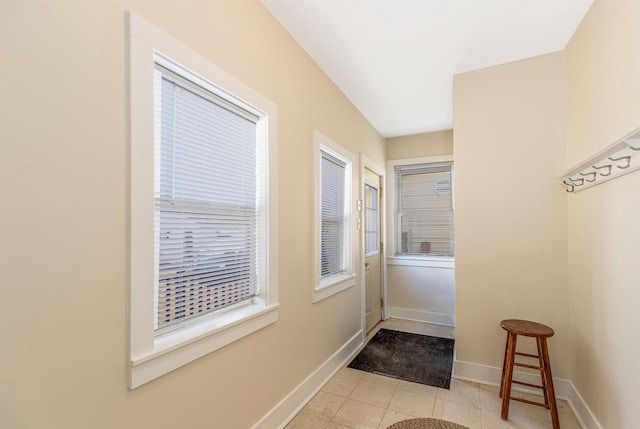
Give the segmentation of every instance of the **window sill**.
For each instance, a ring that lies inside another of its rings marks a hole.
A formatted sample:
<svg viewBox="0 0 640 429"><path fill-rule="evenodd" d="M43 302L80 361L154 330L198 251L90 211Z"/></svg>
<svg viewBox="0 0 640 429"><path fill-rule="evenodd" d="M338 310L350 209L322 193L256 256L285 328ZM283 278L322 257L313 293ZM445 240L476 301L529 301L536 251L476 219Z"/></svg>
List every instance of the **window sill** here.
<svg viewBox="0 0 640 429"><path fill-rule="evenodd" d="M333 277L325 280L321 280L319 286L314 289L312 302L316 303L351 287L356 284L356 274L346 274L339 276Z"/></svg>
<svg viewBox="0 0 640 429"><path fill-rule="evenodd" d="M130 375L129 388L133 389L224 346L229 344L262 328L277 321L279 304L272 305L248 305L218 316L189 325L181 329L160 335L154 339L153 350L132 357L130 364Z"/></svg>
<svg viewBox="0 0 640 429"><path fill-rule="evenodd" d="M437 256L392 256L386 258L387 265L410 266L436 268L448 268L453 269L455 266L455 257Z"/></svg>

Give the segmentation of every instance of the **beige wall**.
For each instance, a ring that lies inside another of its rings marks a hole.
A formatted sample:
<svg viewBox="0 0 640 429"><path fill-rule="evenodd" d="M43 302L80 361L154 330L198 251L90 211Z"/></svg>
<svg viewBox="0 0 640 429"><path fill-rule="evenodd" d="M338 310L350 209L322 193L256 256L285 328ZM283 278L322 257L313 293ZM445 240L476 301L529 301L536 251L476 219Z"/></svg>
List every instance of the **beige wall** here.
<svg viewBox="0 0 640 429"><path fill-rule="evenodd" d="M456 168L456 334L457 360L498 367L502 365L505 335L499 327L500 319L517 318L535 320L552 326L557 333L549 342L555 377L568 377L570 356L569 305L567 258L567 196L558 178L566 166L565 139L565 61L563 52L543 56L454 76L454 160Z"/></svg>
<svg viewBox="0 0 640 429"><path fill-rule="evenodd" d="M199 2L24 2L2 1L0 18L2 71L1 88L1 186L0 259L1 269L0 426L8 428L247 428L254 424L360 329L360 290L357 286L312 306L311 302L312 242L312 129L317 129L354 153L362 152L381 166L385 160L384 141L259 1ZM280 313L279 322L132 391L127 390L128 210L128 169L125 11L129 8L277 103L279 118L279 230Z"/></svg>
<svg viewBox="0 0 640 429"><path fill-rule="evenodd" d="M636 428L640 419L640 343L637 338L640 324L640 278L637 264L640 246L640 172L626 176L569 196L569 230L570 306L573 360L572 381L603 428ZM567 76L568 123L567 130L568 162L567 167L571 167L640 126L640 5L638 1L596 1L567 47Z"/></svg>
<svg viewBox="0 0 640 429"><path fill-rule="evenodd" d="M432 132L389 138L385 140L387 160L443 155L453 154L453 130L443 130Z"/></svg>

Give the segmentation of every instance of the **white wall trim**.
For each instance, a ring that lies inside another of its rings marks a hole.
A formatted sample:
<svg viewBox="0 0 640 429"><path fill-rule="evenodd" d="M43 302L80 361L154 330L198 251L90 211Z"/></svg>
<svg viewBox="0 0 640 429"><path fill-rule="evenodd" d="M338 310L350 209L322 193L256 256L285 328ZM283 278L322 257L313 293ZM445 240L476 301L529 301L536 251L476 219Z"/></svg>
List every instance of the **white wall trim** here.
<svg viewBox="0 0 640 429"><path fill-rule="evenodd" d="M417 321L440 325L455 327L454 314L448 314L425 311L395 307L387 307L387 316L400 319Z"/></svg>
<svg viewBox="0 0 640 429"><path fill-rule="evenodd" d="M603 429L580 394L570 380L554 377L554 386L557 399L567 400L570 407L581 425L583 429ZM459 379L488 385L499 386L502 373L502 368L455 360L454 364L453 377ZM539 384L540 380L539 375L520 372L516 371L515 373L518 380L534 384ZM541 395L539 390L527 388L522 386L514 385L512 389L532 394Z"/></svg>
<svg viewBox="0 0 640 429"><path fill-rule="evenodd" d="M602 425L598 421L591 410L578 391L570 379L569 382L570 387L569 396L567 400L569 405L583 429L603 429Z"/></svg>
<svg viewBox="0 0 640 429"><path fill-rule="evenodd" d="M284 398L259 421L251 429L271 429L275 428L282 429L306 404L342 366L354 356L360 349L363 345L363 331L358 331L355 335L350 338L346 343Z"/></svg>

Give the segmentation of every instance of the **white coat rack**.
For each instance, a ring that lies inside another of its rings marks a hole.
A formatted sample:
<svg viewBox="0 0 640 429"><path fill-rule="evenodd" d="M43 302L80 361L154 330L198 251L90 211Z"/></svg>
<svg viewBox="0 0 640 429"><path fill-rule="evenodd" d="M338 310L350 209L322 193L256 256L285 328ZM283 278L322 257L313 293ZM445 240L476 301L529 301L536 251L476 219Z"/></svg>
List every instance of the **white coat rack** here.
<svg viewBox="0 0 640 429"><path fill-rule="evenodd" d="M567 188L567 192L574 193L592 187L640 169L640 127L581 163L565 173L562 177L563 181Z"/></svg>

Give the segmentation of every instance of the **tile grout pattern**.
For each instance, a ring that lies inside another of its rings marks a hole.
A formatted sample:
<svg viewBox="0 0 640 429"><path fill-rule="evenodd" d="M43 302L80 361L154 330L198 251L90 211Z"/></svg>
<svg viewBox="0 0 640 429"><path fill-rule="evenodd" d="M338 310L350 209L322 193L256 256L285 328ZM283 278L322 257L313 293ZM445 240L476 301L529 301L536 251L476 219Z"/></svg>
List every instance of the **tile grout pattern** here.
<svg viewBox="0 0 640 429"><path fill-rule="evenodd" d="M511 401L508 422L500 419L501 402L497 387L479 384L452 378L450 390L390 378L345 367L339 370L292 420L284 429L385 429L392 424L402 420L419 417L434 417L458 423L473 429L545 429L552 428L549 410L515 401ZM454 338L454 328L420 322L396 319L389 319L377 325L367 337L367 341L381 328L392 329L441 337ZM562 429L580 429L580 425L566 402L558 399L559 416ZM532 400L540 400L538 396L517 393L520 397Z"/></svg>

